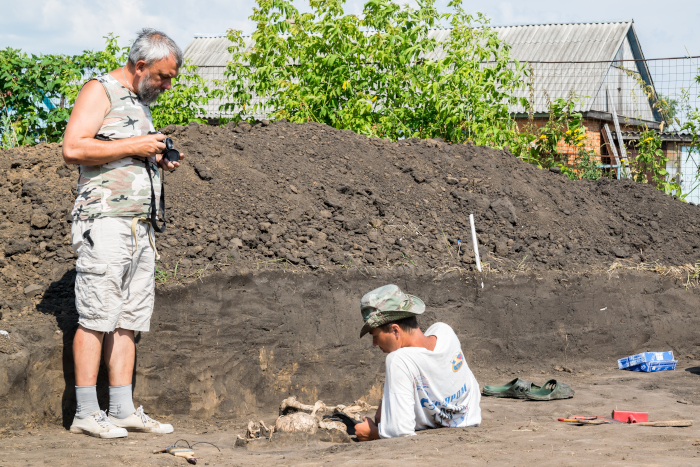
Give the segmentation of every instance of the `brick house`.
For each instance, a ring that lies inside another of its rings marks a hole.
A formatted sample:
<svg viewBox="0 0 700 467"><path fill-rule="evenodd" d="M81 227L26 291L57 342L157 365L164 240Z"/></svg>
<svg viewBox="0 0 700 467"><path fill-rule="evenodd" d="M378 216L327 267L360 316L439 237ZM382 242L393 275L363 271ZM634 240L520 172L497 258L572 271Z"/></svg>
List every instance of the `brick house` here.
<svg viewBox="0 0 700 467"><path fill-rule="evenodd" d="M645 127L658 130L663 119L655 107L656 94L651 76L634 28L633 21L626 22L527 25L492 28L498 33L499 37L510 45L512 56L520 62L526 62L532 74L528 87L521 92L521 96L527 98L530 103L530 109L517 106L510 109L520 128L544 126L549 118L549 103L555 99L569 99L573 94L579 97L574 110L582 113L587 131L587 147L592 150L600 162L610 164L609 148L605 144L607 124L613 143L616 137L614 119L616 113L621 130L635 134ZM561 144L560 151L573 157L576 151Z"/></svg>
<svg viewBox="0 0 700 467"><path fill-rule="evenodd" d="M690 151L691 135L669 130L662 125L665 119L660 110L659 94L674 94L684 88L697 96L697 87L692 84L696 74L696 67L687 67L687 63L679 66L678 59L649 60L645 58L632 21L625 22L525 25L493 28L501 39L509 44L514 58L529 65L532 75L527 88L517 97L526 97L530 103L530 109L517 106L510 109L521 129L544 126L549 118L549 101L559 98L567 99L572 93L581 97L574 110L582 113L587 131L587 148L593 151L598 161L619 177L621 172L614 167L619 164L621 139L629 160L637 155L636 144L642 131L647 128L659 131L662 142L662 150L669 160L666 166L669 176L679 178L687 201L700 205L700 184L697 176L700 165L700 157ZM557 146L561 153L569 156L569 163L573 163L576 150L561 143ZM663 87L657 90L653 76L663 79ZM620 133L615 130L615 115L619 121Z"/></svg>

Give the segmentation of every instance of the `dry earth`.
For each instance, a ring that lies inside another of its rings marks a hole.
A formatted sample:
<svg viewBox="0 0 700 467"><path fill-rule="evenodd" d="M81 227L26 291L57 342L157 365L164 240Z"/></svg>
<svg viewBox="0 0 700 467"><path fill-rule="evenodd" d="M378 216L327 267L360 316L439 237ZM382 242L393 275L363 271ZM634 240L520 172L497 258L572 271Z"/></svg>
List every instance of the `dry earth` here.
<svg viewBox="0 0 700 467"><path fill-rule="evenodd" d="M577 272L606 269L616 261L632 267L644 262L666 267L700 263L700 208L673 199L648 185L604 179L574 182L560 174L539 170L504 151L416 139L394 143L314 124L279 123L270 125L213 127L202 125L163 128L188 157L180 170L165 176L169 227L158 239L163 258L159 267L162 279L191 281L212 271L236 267L327 271L350 268L377 268L404 265L436 272L452 268L471 269L475 265L467 216L475 214L482 258L491 270L561 270ZM68 236L78 167L63 164L60 145L43 145L0 152L0 251L0 312L14 315L33 306L50 285L73 267L74 259ZM71 306L71 283L53 293L63 295L66 308Z"/></svg>
<svg viewBox="0 0 700 467"><path fill-rule="evenodd" d="M652 420L681 419L700 419L698 388L700 376L700 361L687 361L678 371L646 374L606 368L569 374L550 370L524 373L516 366L505 372L475 372L480 384L505 382L516 376L541 382L550 377L562 379L576 388L576 397L567 401L537 402L487 398L482 399L483 425L477 428L429 430L414 437L362 443L340 444L314 442L280 446L273 442L267 449L249 450L234 447L236 435L245 433L245 420L196 421L179 416L165 418L176 426L175 434L161 436L133 433L123 440L101 440L81 435L73 435L55 425L6 432L0 442L0 467L53 465L58 467L80 465L103 466L125 465L142 466L186 466L186 462L166 454L152 454L153 450L170 444L181 438L194 442L209 441L220 447L221 452L205 444L194 448L200 465L222 466L317 465L434 465L438 464L514 466L525 465L558 466L562 465L579 466L597 465L694 466L700 463L699 431L697 426L686 428L661 428L624 425L571 426L555 419L572 414L610 415L612 409L649 411ZM269 414L262 419L273 422L275 416Z"/></svg>

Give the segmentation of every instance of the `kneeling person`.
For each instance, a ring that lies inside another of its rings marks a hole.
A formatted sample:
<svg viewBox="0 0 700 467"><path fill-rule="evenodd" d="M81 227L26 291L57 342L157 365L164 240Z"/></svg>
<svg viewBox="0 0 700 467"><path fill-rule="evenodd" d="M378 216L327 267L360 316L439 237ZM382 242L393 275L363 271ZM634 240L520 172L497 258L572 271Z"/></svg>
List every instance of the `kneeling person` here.
<svg viewBox="0 0 700 467"><path fill-rule="evenodd" d="M383 352L387 353L385 386L382 400L376 415L376 422L367 417L354 428L359 441L415 435L415 431L431 428L477 426L481 423L480 396L478 383L464 359L459 340L450 326L444 323L434 323L424 334L418 326L416 316L424 313L425 305L419 298L405 294L395 285L387 285L367 293L361 300L361 311L364 322L360 338L369 332L372 336L374 346L379 346Z"/></svg>

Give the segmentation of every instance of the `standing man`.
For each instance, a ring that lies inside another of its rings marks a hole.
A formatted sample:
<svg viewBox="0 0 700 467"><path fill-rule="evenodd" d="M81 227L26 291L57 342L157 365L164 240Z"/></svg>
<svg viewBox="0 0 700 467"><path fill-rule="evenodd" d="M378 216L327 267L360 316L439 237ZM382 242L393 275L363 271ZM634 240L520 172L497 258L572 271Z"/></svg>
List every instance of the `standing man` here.
<svg viewBox="0 0 700 467"><path fill-rule="evenodd" d="M105 438L126 437L128 431L171 433L174 427L156 421L146 415L141 407L135 408L132 398L132 377L135 361L134 331L148 332L154 301L154 270L156 255L153 227L150 222L152 194L160 191L159 167L169 171L179 167L179 162L170 162L162 157L164 134L148 135L154 130L149 107L163 91L168 90L183 61L181 49L165 33L151 29L142 29L133 43L125 66L87 82L80 91L67 126L63 146L65 163L80 165L71 236L73 248L77 253L75 291L79 325L73 341L77 410L70 431ZM103 352L109 380L109 417L98 406L96 383L101 356Z"/></svg>
<svg viewBox="0 0 700 467"><path fill-rule="evenodd" d="M425 304L417 297L403 293L396 285L387 285L367 293L361 300L361 311L364 322L360 337L369 332L372 336L374 346L379 346L383 352L387 353L385 386L382 400L376 414L376 421L366 417L363 422L355 426L355 432L359 441L415 435L415 431L429 428L478 426L481 422L480 399L479 387L465 360L458 338L450 326L444 323L434 323L424 334L418 326L416 316L424 312Z"/></svg>

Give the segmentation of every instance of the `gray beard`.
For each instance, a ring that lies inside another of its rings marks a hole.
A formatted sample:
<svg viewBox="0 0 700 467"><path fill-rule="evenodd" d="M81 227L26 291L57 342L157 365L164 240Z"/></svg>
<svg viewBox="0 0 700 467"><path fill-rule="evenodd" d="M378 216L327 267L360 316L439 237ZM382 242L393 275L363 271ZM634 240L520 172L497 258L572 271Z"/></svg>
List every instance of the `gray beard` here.
<svg viewBox="0 0 700 467"><path fill-rule="evenodd" d="M154 86L149 72L142 80L139 84L139 89L137 94L142 104L148 106L155 102L160 95L163 91L163 89Z"/></svg>

